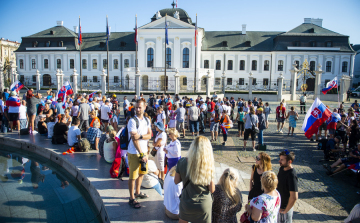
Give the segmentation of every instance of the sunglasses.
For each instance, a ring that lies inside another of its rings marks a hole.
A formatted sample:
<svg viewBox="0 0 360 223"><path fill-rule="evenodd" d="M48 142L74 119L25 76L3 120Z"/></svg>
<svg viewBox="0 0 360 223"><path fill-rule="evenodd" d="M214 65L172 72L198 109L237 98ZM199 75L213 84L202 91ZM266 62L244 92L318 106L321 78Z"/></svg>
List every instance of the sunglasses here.
<svg viewBox="0 0 360 223"><path fill-rule="evenodd" d="M256 161L260 161L261 159L257 156L255 157Z"/></svg>

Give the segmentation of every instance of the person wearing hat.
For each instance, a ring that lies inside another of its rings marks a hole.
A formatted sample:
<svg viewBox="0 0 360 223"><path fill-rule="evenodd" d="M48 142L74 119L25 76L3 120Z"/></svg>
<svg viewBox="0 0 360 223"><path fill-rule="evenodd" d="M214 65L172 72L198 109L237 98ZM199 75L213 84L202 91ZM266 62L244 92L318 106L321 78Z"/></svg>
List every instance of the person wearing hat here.
<svg viewBox="0 0 360 223"><path fill-rule="evenodd" d="M89 128L89 120L90 106L86 103L86 99L84 98L82 98L80 102L82 103L79 105L79 109L77 117L78 118L80 119L80 123L79 128L81 130L87 131Z"/></svg>
<svg viewBox="0 0 360 223"><path fill-rule="evenodd" d="M110 116L111 114L111 110L109 106L109 101L107 100L106 99L105 104L102 105L100 111L101 109L101 117L100 117L103 124L104 124L105 128L106 129L109 123Z"/></svg>
<svg viewBox="0 0 360 223"><path fill-rule="evenodd" d="M266 129L266 123L265 114L263 112L263 108L257 108L258 124L259 131L258 136L258 145L260 146L264 145L263 134L263 130Z"/></svg>
<svg viewBox="0 0 360 223"><path fill-rule="evenodd" d="M163 181L165 178L164 170L165 162L165 153L164 148L166 144L167 140L167 136L165 131L165 127L163 123L161 122L156 122L155 125L155 129L156 127L157 134L154 140L153 141L153 146L154 146L153 150L156 150L155 161L157 167L160 172L159 175L159 179L160 177Z"/></svg>

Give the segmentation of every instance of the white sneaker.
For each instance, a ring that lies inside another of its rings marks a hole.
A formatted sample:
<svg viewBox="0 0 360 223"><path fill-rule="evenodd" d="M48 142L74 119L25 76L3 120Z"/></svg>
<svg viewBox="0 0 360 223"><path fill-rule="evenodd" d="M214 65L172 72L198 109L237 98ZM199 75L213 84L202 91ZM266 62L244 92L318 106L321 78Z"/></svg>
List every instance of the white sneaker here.
<svg viewBox="0 0 360 223"><path fill-rule="evenodd" d="M283 133L282 128L279 132L279 133Z"/></svg>

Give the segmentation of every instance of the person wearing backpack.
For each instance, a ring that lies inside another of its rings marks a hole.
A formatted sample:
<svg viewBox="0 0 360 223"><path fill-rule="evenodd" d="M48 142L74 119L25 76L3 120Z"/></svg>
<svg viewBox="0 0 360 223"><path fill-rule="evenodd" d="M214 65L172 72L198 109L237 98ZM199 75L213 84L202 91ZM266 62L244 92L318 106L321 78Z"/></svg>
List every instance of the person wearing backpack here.
<svg viewBox="0 0 360 223"><path fill-rule="evenodd" d="M129 204L133 208L137 209L141 208L140 203L135 198L142 198L140 199L148 198L149 196L141 192L140 188L144 175L147 174L148 170L147 164L148 160L147 152L148 150L148 142L151 137L151 123L144 115L146 105L145 100L141 99L136 101L135 110L135 115L129 121L127 125L130 141L128 147L129 178L128 184L130 193Z"/></svg>
<svg viewBox="0 0 360 223"><path fill-rule="evenodd" d="M236 118L238 121L238 137L243 137L244 133L244 118L246 114L243 110L243 107L240 107L240 109L238 113Z"/></svg>

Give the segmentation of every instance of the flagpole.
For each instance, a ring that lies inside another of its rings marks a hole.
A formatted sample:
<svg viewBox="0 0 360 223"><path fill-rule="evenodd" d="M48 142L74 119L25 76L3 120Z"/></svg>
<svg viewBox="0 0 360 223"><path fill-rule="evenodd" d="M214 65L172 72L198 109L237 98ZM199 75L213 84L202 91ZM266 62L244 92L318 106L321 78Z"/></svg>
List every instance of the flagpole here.
<svg viewBox="0 0 360 223"><path fill-rule="evenodd" d="M197 75L196 71L197 59L197 45L196 41L197 43L197 37L196 39L197 35L197 13L196 15L195 31L195 62L194 77L194 85L195 83L194 89L194 93L196 93L197 85L197 79L196 81Z"/></svg>
<svg viewBox="0 0 360 223"><path fill-rule="evenodd" d="M166 69L166 49L167 45L166 42L167 34L166 36L167 32L166 34L167 26L167 13L165 16L165 42L164 40L165 46L165 70L164 68L165 72L164 70L165 73L164 78L165 76L164 81L164 92L166 95L166 89L167 85L166 78L167 80L166 76L167 78Z"/></svg>
<svg viewBox="0 0 360 223"><path fill-rule="evenodd" d="M110 31L108 25L108 15L107 18L107 78L108 76L107 82L108 94L110 94L109 83L110 83L109 70L109 39L110 33L109 33Z"/></svg>
<svg viewBox="0 0 360 223"><path fill-rule="evenodd" d="M82 61L81 52L81 48L82 42L77 42L79 43L80 55L80 91L82 91ZM81 32L81 28L80 17L79 15L79 32ZM80 41L79 39L78 41Z"/></svg>
<svg viewBox="0 0 360 223"><path fill-rule="evenodd" d="M138 47L137 36L135 36L135 41L136 39L135 43L136 47L135 56L135 79L136 77L136 76L138 68L137 55ZM136 13L135 21L136 25L136 29L137 29L137 15ZM137 30L136 30L136 34L134 35L137 35ZM140 95L137 96L140 97Z"/></svg>
<svg viewBox="0 0 360 223"><path fill-rule="evenodd" d="M337 83L337 87L338 101L338 105L340 108L339 94L338 88L339 84L339 82L337 76L336 77L337 81L336 79Z"/></svg>

